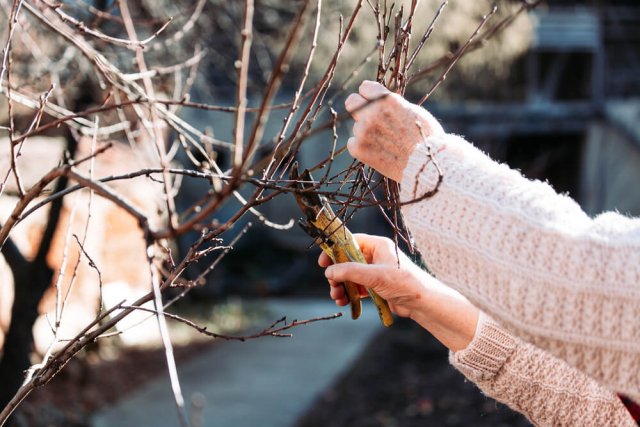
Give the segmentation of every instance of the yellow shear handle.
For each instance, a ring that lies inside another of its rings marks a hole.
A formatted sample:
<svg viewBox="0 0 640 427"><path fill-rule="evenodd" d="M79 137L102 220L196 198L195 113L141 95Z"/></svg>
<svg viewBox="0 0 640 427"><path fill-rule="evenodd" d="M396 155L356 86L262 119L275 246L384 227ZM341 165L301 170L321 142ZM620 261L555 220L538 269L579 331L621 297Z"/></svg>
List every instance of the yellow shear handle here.
<svg viewBox="0 0 640 427"><path fill-rule="evenodd" d="M325 207L320 212L313 224L318 229L323 231L329 238L323 242L318 242L322 250L331 258L334 263L352 262L367 263L355 238L338 217L336 217L330 209ZM386 328L393 324L393 317L387 302L374 291L371 289L367 288L368 293L376 307L381 321ZM344 283L345 291L351 305L352 318L357 319L361 313L361 307L359 290L357 285L351 282Z"/></svg>
<svg viewBox="0 0 640 427"><path fill-rule="evenodd" d="M377 309L380 319L385 327L390 327L393 323L393 316L386 300L379 295L371 288L366 288L368 293ZM363 263L367 263L362 253L356 240L351 235L353 251L347 252L347 256L352 252L358 255L352 258L349 256L349 261Z"/></svg>

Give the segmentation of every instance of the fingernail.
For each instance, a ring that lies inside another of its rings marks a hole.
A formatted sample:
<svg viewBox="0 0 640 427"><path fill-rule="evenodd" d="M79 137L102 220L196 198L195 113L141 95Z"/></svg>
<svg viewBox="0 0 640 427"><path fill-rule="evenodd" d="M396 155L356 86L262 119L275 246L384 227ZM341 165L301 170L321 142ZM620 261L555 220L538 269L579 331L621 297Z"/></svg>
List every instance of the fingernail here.
<svg viewBox="0 0 640 427"><path fill-rule="evenodd" d="M326 278L328 279L332 279L333 277L333 270L332 266L330 266L325 269L325 273L324 273Z"/></svg>

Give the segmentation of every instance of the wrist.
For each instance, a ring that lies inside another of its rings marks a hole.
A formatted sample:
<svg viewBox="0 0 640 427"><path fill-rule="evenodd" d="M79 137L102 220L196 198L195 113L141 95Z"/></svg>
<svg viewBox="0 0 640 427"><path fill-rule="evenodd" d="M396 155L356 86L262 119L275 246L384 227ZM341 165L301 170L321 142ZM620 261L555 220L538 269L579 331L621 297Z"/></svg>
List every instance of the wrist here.
<svg viewBox="0 0 640 427"><path fill-rule="evenodd" d="M411 152L406 157L398 159L397 163L393 169L387 174L387 177L399 183L402 181L404 172L407 166Z"/></svg>
<svg viewBox="0 0 640 427"><path fill-rule="evenodd" d="M453 351L458 351L466 348L474 338L477 327L480 311L461 295L442 284L438 286L426 286L427 290L416 299L413 305L409 309L409 317L426 329L437 339L449 349Z"/></svg>

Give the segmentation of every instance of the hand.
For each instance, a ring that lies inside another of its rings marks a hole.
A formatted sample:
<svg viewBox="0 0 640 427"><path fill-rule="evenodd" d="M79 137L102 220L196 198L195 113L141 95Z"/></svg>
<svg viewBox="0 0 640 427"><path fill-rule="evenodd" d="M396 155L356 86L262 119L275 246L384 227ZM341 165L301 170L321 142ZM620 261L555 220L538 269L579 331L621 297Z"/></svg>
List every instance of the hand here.
<svg viewBox="0 0 640 427"><path fill-rule="evenodd" d="M369 264L354 263L350 262L332 265L330 258L325 254L321 254L318 261L320 266L327 267L325 274L331 286L330 296L340 307L348 304L341 282L350 281L361 286L361 296L367 297L366 288L371 288L387 301L392 311L402 317L410 317L430 332L450 349L455 351L465 348L474 336L479 312L472 304L461 295L445 285L413 263L404 253L396 249L394 242L386 238L364 234L354 234L366 259Z"/></svg>
<svg viewBox="0 0 640 427"><path fill-rule="evenodd" d="M424 109L409 102L399 95L391 92L380 84L372 81L365 81L360 85L358 94L352 94L345 100L345 107L352 115L355 121L353 128L353 137L348 140L347 147L351 155L387 177L399 182L402 178L402 173L415 146L426 137L432 135L444 134L442 127L434 117Z"/></svg>
<svg viewBox="0 0 640 427"><path fill-rule="evenodd" d="M348 304L348 300L342 285L343 281L350 281L360 285L360 293L363 298L368 296L365 287L373 289L388 302L392 311L402 317L410 317L413 307L413 300L420 299L425 287L425 282L429 280L431 276L412 263L410 259L401 251L396 252L395 243L386 238L364 234L354 234L355 237L368 264L354 263L344 263L331 266L332 260L323 252L320 256L318 261L321 267L328 267L325 273L331 286L331 296L340 307Z"/></svg>

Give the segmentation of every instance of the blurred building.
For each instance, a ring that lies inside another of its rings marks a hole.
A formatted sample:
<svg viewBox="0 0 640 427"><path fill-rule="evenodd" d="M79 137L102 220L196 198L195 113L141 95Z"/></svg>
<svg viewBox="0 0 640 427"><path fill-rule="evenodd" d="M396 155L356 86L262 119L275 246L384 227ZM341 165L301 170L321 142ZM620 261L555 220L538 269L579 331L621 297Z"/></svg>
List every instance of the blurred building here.
<svg viewBox="0 0 640 427"><path fill-rule="evenodd" d="M527 97L509 102L493 103L489 99L480 103L431 107L449 130L465 135L495 158L523 171L529 177L547 180L559 191L568 193L580 202L586 211L593 214L612 209L635 215L640 214L640 193L634 186L640 179L640 5L633 1L550 1L534 11L534 40L525 58L514 66L514 73L520 73Z"/></svg>

